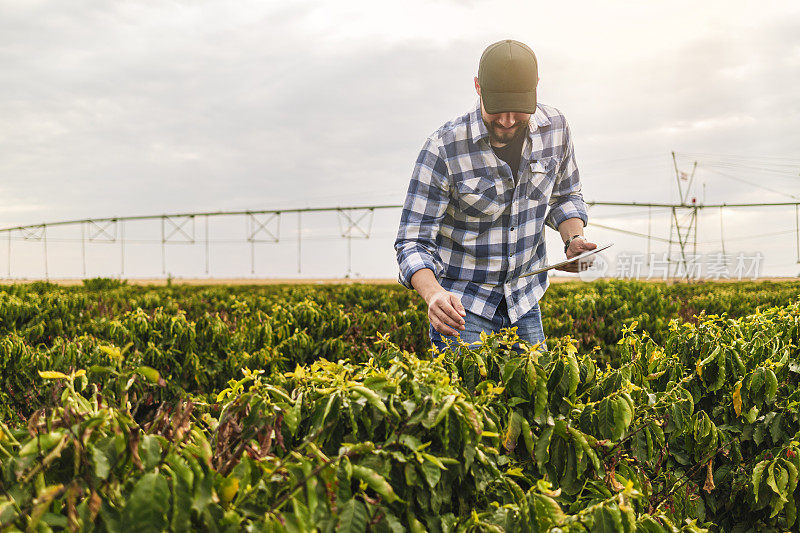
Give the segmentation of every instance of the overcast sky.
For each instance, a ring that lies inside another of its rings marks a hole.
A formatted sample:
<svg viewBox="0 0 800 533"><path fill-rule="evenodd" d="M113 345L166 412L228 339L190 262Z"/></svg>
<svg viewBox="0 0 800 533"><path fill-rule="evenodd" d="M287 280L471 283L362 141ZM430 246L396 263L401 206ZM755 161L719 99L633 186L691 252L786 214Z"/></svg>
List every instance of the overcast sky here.
<svg viewBox="0 0 800 533"><path fill-rule="evenodd" d="M671 151L685 172L698 160L692 195L700 202L788 202L800 197L800 5L796 2L689 1L545 2L522 1L288 2L156 1L50 2L0 0L0 228L72 219L211 211L403 203L415 159L427 136L445 122L468 111L477 100L472 81L482 49L501 38L519 39L533 48L539 61L538 101L558 108L569 120L586 201L676 202L678 195ZM210 276L341 276L346 272L346 249L335 213L303 215L300 274L297 259L297 216L285 214L274 228L278 243L257 243L252 258L243 217L210 219ZM794 208L701 210L698 253L721 251L723 236L727 253L764 253L763 274L794 276L799 273ZM160 252L160 223L126 224L125 276L205 276L204 245L168 245L165 267ZM396 277L397 267L393 245L401 210L375 212L369 239L352 243L351 271L360 277ZM648 240L616 232L598 225L648 233L648 209L592 206L586 234L596 243L615 242L614 253L648 251ZM81 277L83 262L79 226L48 229L47 271L50 277ZM43 244L13 232L11 277L43 277ZM87 275L120 275L122 251L118 242L86 245ZM653 209L649 230L662 239L669 237L668 212ZM563 257L557 233L547 230L551 259ZM0 246L0 277L8 274L7 245ZM664 243L650 241L650 251L666 251ZM196 238L204 238L203 220L197 220Z"/></svg>

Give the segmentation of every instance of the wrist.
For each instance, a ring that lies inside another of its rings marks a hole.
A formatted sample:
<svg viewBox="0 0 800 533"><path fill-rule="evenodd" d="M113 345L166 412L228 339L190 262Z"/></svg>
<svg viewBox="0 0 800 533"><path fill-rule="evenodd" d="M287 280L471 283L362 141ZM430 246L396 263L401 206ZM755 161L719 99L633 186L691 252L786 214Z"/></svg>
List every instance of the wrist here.
<svg viewBox="0 0 800 533"><path fill-rule="evenodd" d="M572 241L579 238L585 240L585 236L578 234L576 234L569 238L565 243L564 251L565 255L568 250L570 245L571 245Z"/></svg>

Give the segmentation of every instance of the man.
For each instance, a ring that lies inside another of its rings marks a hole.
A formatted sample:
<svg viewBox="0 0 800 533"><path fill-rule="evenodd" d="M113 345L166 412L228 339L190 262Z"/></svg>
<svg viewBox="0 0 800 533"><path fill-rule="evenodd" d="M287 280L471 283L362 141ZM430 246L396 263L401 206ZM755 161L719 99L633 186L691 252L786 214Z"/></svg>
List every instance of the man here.
<svg viewBox="0 0 800 533"><path fill-rule="evenodd" d="M549 285L548 272L521 278L520 275L546 264L544 225L558 230L564 242L567 259L597 247L582 236L588 220L567 120L556 108L535 102L539 68L533 50L518 41L506 40L491 44L483 53L474 82L479 101L469 113L449 121L429 136L420 153L412 175L395 244L399 268L399 283L418 291L428 305L429 335L434 346L441 351L458 336L467 344L480 340L480 331L493 332L516 325L519 338L547 349L538 302ZM572 262L560 270L575 272L580 268Z"/></svg>

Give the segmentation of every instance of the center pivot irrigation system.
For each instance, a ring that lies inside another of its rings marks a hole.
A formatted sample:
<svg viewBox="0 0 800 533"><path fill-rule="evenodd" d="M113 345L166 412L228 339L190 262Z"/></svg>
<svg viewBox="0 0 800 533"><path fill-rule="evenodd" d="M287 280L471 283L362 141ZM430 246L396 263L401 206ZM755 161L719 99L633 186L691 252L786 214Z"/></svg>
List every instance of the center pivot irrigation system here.
<svg viewBox="0 0 800 533"><path fill-rule="evenodd" d="M337 212L340 234L347 241L347 278L352 277L352 238L370 238L374 211L381 209L400 209L403 205L370 205L362 206L204 212L85 219L17 226L0 229L0 239L6 234L8 251L7 275L11 278L12 246L12 234L16 233L22 236L23 241L42 241L45 278L49 280L47 248L47 229L60 226L80 226L83 275L86 276L86 243L98 242L111 243L120 242L120 277L125 274L125 224L134 221L161 220L162 274L166 274L166 244L203 244L205 249L205 273L209 274L210 243L209 238L209 220L213 217L246 217L246 234L243 242L249 242L251 249L251 273L255 275L255 243L279 243L281 215L296 214L297 228L297 272L301 273L302 213ZM651 240L668 243L668 277L684 271L689 280L688 254L690 245L696 256L698 212L703 209L719 209L721 218L723 209L762 208L795 206L796 262L800 264L800 198L790 194L785 194L798 200L793 202L761 203L731 203L705 204L687 196L693 183L697 166L695 162L690 173L679 171L674 151L672 156L680 199L680 203L651 203L586 201L587 206L616 206L634 208L648 208L648 230L647 234L591 222L592 226L648 239L648 257ZM668 239L651 234L651 208L667 208L670 212L670 234ZM199 217L203 219L204 238L196 239L196 221ZM672 257L673 245L677 245L680 255L674 261ZM722 249L725 254L724 237L720 234ZM765 190L760 184L750 184Z"/></svg>

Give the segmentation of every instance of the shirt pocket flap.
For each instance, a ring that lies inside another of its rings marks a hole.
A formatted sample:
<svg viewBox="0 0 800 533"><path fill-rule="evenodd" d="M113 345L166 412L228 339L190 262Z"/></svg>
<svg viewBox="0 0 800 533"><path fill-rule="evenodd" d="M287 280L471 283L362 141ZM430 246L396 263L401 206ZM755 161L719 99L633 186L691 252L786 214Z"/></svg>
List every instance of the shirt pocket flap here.
<svg viewBox="0 0 800 533"><path fill-rule="evenodd" d="M534 175L539 174L543 174L551 177L555 175L555 168L557 161L557 157L548 157L537 160L530 163L530 169Z"/></svg>
<svg viewBox="0 0 800 533"><path fill-rule="evenodd" d="M493 179L485 176L475 176L459 181L456 185L456 187L461 194L479 194L490 188L494 187L495 183Z"/></svg>
<svg viewBox="0 0 800 533"><path fill-rule="evenodd" d="M537 201L549 197L555 182L557 171L557 158L553 157L550 157L531 162L530 167L532 172L530 180L528 184L528 197L532 200Z"/></svg>

